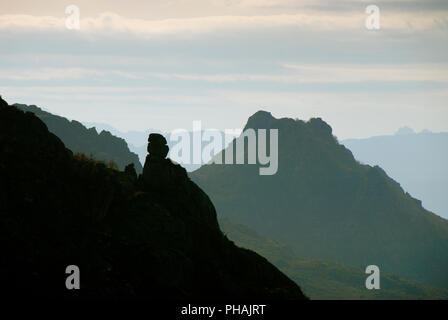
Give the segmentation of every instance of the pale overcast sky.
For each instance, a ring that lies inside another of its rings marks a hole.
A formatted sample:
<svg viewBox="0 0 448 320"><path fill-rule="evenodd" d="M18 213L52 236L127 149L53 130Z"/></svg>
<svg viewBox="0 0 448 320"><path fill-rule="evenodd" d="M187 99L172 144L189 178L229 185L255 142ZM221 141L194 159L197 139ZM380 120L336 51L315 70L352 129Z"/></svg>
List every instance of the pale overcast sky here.
<svg viewBox="0 0 448 320"><path fill-rule="evenodd" d="M300 118L321 117L330 124L339 138L363 137L392 133L405 124L418 131L427 128L433 131L448 131L448 0L379 0L375 1L349 0L336 1L332 0L192 0L112 1L72 0L10 1L0 0L0 94L10 103L35 104L51 112L82 121L107 123L123 131L153 128L164 130L179 128L191 129L193 120L201 120L204 128L241 128L249 116L260 109L272 112L274 116ZM371 4L379 6L381 29L369 30L365 27L366 7ZM80 8L80 30L67 30L65 8L72 3Z"/></svg>

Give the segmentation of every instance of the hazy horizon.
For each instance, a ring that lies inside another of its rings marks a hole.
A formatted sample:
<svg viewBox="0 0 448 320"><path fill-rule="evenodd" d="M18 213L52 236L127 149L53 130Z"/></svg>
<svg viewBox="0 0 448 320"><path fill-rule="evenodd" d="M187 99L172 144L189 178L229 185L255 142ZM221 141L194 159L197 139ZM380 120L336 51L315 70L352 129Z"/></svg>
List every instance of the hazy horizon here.
<svg viewBox="0 0 448 320"><path fill-rule="evenodd" d="M103 130L110 131L124 135L132 133L144 133L149 131L154 132L168 133L176 129L184 129L191 132L193 131L192 123L188 124L181 128L176 128L168 130L157 128L156 124L153 126L149 125L149 126L140 130L133 128L129 129L116 127L113 124L105 122L99 122L85 121L73 118L66 118L71 121L73 120L82 123L86 128L96 127L98 134ZM380 133L376 135L368 136L338 138L339 142L354 140L360 140L378 137L399 135L406 134L419 134L428 132L431 133L448 133L448 130L444 131L433 131L427 128L424 128L420 130L416 130L410 126L404 125L394 129L393 127L390 132ZM248 119L243 119L243 123L238 127L233 128L227 127L219 128L216 130L233 129L240 129L242 130ZM146 140L140 145L127 141L138 147L142 145L146 145ZM44 111L52 113L50 110L37 106ZM215 128L202 127L203 130L217 129ZM399 133L401 129L406 129L407 133ZM53 115L66 117L60 114L53 113ZM299 120L307 121L310 119L300 119ZM283 118L281 115L275 118ZM334 127L331 128L335 131ZM266 111L270 110L263 110Z"/></svg>
<svg viewBox="0 0 448 320"><path fill-rule="evenodd" d="M448 3L439 0L363 1L347 0L336 3L326 0L295 1L291 0L217 0L128 1L124 4L107 1L41 1L38 6L31 6L26 1L18 0L13 3L0 0L0 68L0 94L10 103L34 104L52 113L83 122L107 123L121 131L141 131L151 128L167 131L177 128L190 128L193 120L201 120L204 128L242 128L249 116L261 109L269 111L276 117L289 117L307 120L312 117L320 117L330 124L339 139L362 138L393 133L402 126L409 126L415 130L448 131L448 55ZM379 6L381 26L379 30L369 30L365 27L366 7L371 4ZM66 29L66 7L73 4L80 9L80 30Z"/></svg>

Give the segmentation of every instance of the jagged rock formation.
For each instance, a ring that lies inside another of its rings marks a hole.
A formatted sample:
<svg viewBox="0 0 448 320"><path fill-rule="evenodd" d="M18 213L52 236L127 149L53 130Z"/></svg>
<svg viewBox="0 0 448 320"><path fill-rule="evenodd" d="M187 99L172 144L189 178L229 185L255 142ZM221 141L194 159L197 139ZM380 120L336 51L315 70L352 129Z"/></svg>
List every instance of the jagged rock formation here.
<svg viewBox="0 0 448 320"><path fill-rule="evenodd" d="M34 105L14 104L18 108L25 111L34 113L38 117L45 123L49 130L61 139L65 146L75 153L82 153L97 160L103 161L107 163L112 162L116 164L119 170L123 170L128 164L133 163L137 173L141 173L142 167L137 155L129 150L127 143L124 139L116 137L109 132L104 130L98 133L95 128L87 129L84 125L79 122L74 120L70 121L67 119L44 111Z"/></svg>
<svg viewBox="0 0 448 320"><path fill-rule="evenodd" d="M147 155L141 179L144 189L154 191L160 190L167 191L169 190L174 191L185 188L185 186L189 180L185 169L179 165L172 162L170 159L166 159L169 150L168 148L166 139L160 134L151 133L148 138L148 145L147 150L149 154Z"/></svg>
<svg viewBox="0 0 448 320"><path fill-rule="evenodd" d="M157 160L155 159L161 160L165 159L168 153L169 149L167 145L167 142L164 136L160 134L155 133L151 133L148 138L148 143L147 150L149 154L153 160Z"/></svg>
<svg viewBox="0 0 448 320"><path fill-rule="evenodd" d="M0 99L0 227L2 290L10 296L20 295L63 297L143 297L155 299L166 298L225 298L304 299L299 287L265 259L252 251L238 248L222 234L217 223L215 210L207 195L188 179L172 189L166 179L162 188L141 186L142 181L153 179L152 160L148 162L150 176L138 179L131 165L123 172L110 169L100 162L75 157L54 134L50 133L44 123L31 112L25 113ZM65 286L65 267L76 264L81 271L81 290L67 290ZM170 172L175 165L163 158L161 166L164 172ZM163 152L154 154L151 146L152 157L163 156Z"/></svg>
<svg viewBox="0 0 448 320"><path fill-rule="evenodd" d="M419 201L408 194L378 166L371 167L357 162L350 151L338 142L332 134L331 127L319 118L304 121L287 118L276 119L268 112L259 111L249 118L244 129L278 129L278 172L271 176L259 176L259 165L206 165L189 175L209 195L221 216L246 225L262 234L292 247L300 257L327 260L363 269L372 264L378 265L382 272L390 272L409 279L427 282L433 285L448 288L448 221L424 209Z"/></svg>

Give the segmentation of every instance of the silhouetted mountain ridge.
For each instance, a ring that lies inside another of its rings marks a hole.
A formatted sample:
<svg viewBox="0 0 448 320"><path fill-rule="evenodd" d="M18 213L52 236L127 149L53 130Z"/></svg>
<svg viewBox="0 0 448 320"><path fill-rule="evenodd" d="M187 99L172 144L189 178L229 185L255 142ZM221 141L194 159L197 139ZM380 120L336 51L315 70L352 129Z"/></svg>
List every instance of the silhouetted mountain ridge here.
<svg viewBox="0 0 448 320"><path fill-rule="evenodd" d="M331 127L321 119L315 118L306 122L287 118L276 119L266 112L258 112L250 117L245 128L278 129L278 172L271 176L259 176L258 165L205 165L190 175L210 196L221 216L249 226L264 235L293 247L298 256L329 260L363 269L370 264L378 265L382 271L395 273L403 277L427 282L448 288L448 276L445 271L448 267L448 222L421 207L421 202L408 194L378 166L373 167L357 162L350 151L338 142L332 134Z"/></svg>
<svg viewBox="0 0 448 320"><path fill-rule="evenodd" d="M35 114L46 124L49 130L60 138L69 149L76 153L83 153L97 160L108 162L112 161L117 164L118 168L122 171L128 163L133 163L137 172L140 173L143 168L136 154L130 151L126 142L124 139L114 136L108 131L103 130L98 134L95 128L88 129L82 124L75 120L70 121L66 118L49 113L33 105L15 104L15 106L22 110L31 112Z"/></svg>
<svg viewBox="0 0 448 320"><path fill-rule="evenodd" d="M220 232L215 210L207 195L187 177L185 170L165 159L157 163L155 175L162 174L161 179L138 179L131 165L123 172L108 168L105 164L82 156L74 156L55 135L49 132L45 124L31 112L24 112L0 99L0 241L2 245L1 273L5 276L1 287L10 297L34 295L70 298L75 297L144 297L156 299L171 298L207 298L304 299L300 288L266 260L254 252L238 248ZM81 269L81 290L67 290L65 286L65 267L75 264Z"/></svg>

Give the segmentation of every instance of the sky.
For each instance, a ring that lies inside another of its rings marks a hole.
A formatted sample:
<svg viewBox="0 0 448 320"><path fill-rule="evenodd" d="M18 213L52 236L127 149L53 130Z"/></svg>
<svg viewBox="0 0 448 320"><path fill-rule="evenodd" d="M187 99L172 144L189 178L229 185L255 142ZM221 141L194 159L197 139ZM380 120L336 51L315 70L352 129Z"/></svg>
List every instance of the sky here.
<svg viewBox="0 0 448 320"><path fill-rule="evenodd" d="M156 129L167 131L180 128L191 130L193 121L200 120L203 128L242 128L249 116L259 110L269 111L276 117L289 117L307 120L312 117L320 117L330 124L338 139L366 137L394 133L399 127L408 126L415 130L448 131L448 0L343 0L339 1L329 0L156 0L100 1L70 0L10 1L0 0L0 94L9 103L33 104L53 113L80 121L106 123L122 131ZM367 5L376 5L380 11L380 29L366 29ZM75 4L80 12L80 29L68 29L66 7Z"/></svg>

